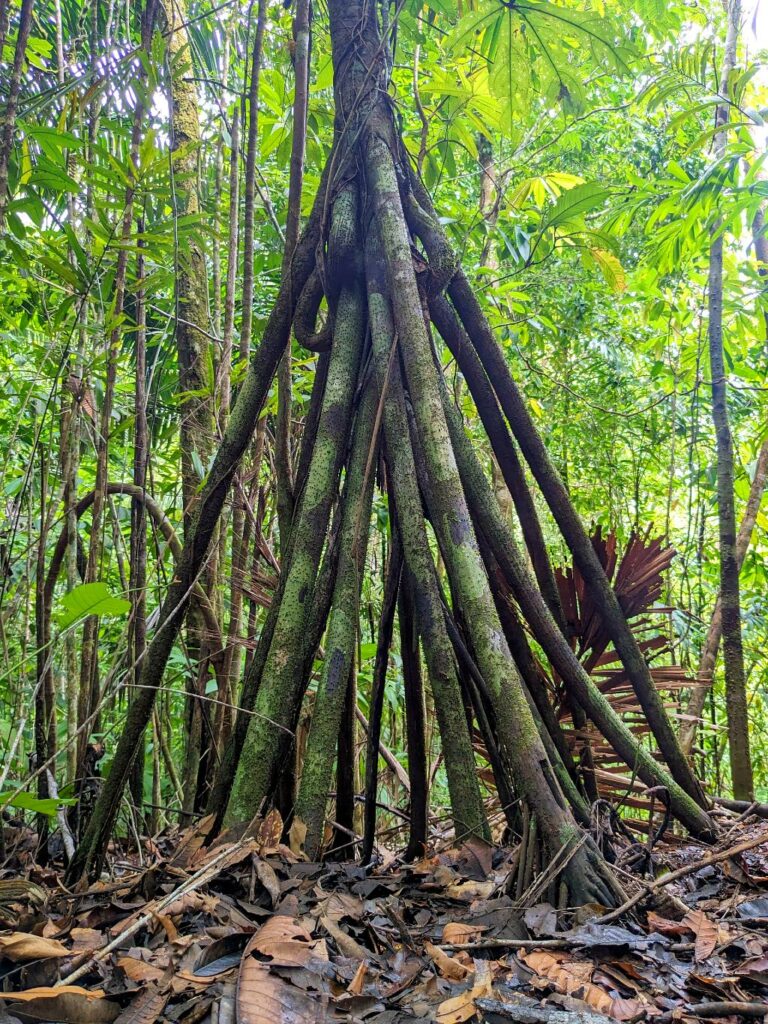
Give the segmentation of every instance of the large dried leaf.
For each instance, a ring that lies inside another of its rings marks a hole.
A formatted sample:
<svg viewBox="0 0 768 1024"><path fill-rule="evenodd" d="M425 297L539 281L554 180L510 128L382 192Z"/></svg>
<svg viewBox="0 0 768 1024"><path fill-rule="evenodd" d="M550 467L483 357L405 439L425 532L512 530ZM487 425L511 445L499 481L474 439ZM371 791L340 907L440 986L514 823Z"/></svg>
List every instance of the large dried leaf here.
<svg viewBox="0 0 768 1024"><path fill-rule="evenodd" d="M718 943L718 926L701 910L691 910L686 914L681 923L694 933L695 939L694 957L697 962L705 960L711 955Z"/></svg>
<svg viewBox="0 0 768 1024"><path fill-rule="evenodd" d="M327 961L328 955L324 940L313 940L309 932L295 920L283 915L275 915L269 919L254 936L249 944L249 948L269 957L272 965L288 967L306 967L313 960L322 959Z"/></svg>
<svg viewBox="0 0 768 1024"><path fill-rule="evenodd" d="M237 990L237 1024L319 1024L333 1019L329 1011L327 997L311 994L271 972L270 968L254 957L253 953L258 951L257 944L260 932L256 934L246 948L240 968Z"/></svg>
<svg viewBox="0 0 768 1024"><path fill-rule="evenodd" d="M458 960L450 956L437 946L429 942L425 942L425 951L430 957L441 976L452 981L462 981L472 973L472 969L459 962Z"/></svg>
<svg viewBox="0 0 768 1024"><path fill-rule="evenodd" d="M52 1022L59 1024L112 1024L121 1012L119 1004L106 999L102 990L89 991L77 986L63 986L59 988L42 988L31 989L21 993L13 993L7 1009L10 1014L19 1016L23 1021L30 1020Z"/></svg>
<svg viewBox="0 0 768 1024"><path fill-rule="evenodd" d="M4 956L13 961L35 960L68 956L72 953L59 941L28 933L20 932L14 932L7 935L0 936L0 955Z"/></svg>
<svg viewBox="0 0 768 1024"><path fill-rule="evenodd" d="M616 999L591 981L594 968L591 963L571 960L566 954L535 951L528 953L522 953L518 956L536 975L547 981L560 993L578 998L599 1012L621 1021L626 1021L636 1017L647 1009L639 1000L625 999Z"/></svg>
<svg viewBox="0 0 768 1024"><path fill-rule="evenodd" d="M140 984L148 982L158 982L163 976L164 970L139 958L131 956L124 956L117 959L116 963L130 980Z"/></svg>

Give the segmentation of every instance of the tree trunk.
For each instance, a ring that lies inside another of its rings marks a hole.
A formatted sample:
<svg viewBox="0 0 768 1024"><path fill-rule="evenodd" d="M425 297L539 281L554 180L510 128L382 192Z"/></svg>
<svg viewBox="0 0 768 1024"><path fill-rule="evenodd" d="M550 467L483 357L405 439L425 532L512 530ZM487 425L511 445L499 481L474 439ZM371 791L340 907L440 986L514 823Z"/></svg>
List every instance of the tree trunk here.
<svg viewBox="0 0 768 1024"><path fill-rule="evenodd" d="M735 475L733 441L729 418L723 335L723 263L724 241L722 225L718 221L712 229L709 258L708 309L708 332L713 418L717 450L717 490L720 567L720 599L731 780L735 799L753 800L754 786L750 754L748 711L741 625L739 567L736 546L736 526L734 484ZM741 0L729 0L727 7L727 32L720 81L725 96L730 93L741 19ZM728 103L717 106L716 123L720 129L715 136L714 151L718 159L725 157L730 108Z"/></svg>
<svg viewBox="0 0 768 1024"><path fill-rule="evenodd" d="M207 272L204 252L196 238L182 244L177 242L176 265L176 311L175 334L178 363L180 402L181 475L185 533L190 527L201 483L207 471L213 449L214 433L208 335L209 321ZM201 140L197 92L193 76L192 50L186 25L188 18L186 0L162 0L166 18L171 92L171 133L172 167L176 217L191 217L201 214L201 203L198 182L198 165ZM199 698L204 692L208 669L208 646L203 630L199 609L193 600L187 624L187 648L190 661L187 680L186 724L187 736L183 789L187 816L195 809L199 766L209 751L212 735L208 713ZM210 559L203 576L203 587L210 594L216 589L217 567Z"/></svg>
<svg viewBox="0 0 768 1024"><path fill-rule="evenodd" d="M322 848L326 806L333 765L335 740L339 732L349 675L353 668L359 618L359 600L367 548L374 479L373 469L377 443L376 414L379 395L370 381L358 409L351 459L346 474L343 516L340 537L340 557L325 648L323 667L317 687L310 731L306 750L293 827L303 840L304 850L310 860L316 859Z"/></svg>
<svg viewBox="0 0 768 1024"><path fill-rule="evenodd" d="M364 804L364 819L363 842L360 853L362 864L370 863L375 841L376 805L378 794L378 778L379 746L381 735L381 722L389 657L401 578L403 555L399 532L394 521L394 509L390 500L390 516L392 524L392 534L386 571L382 604L377 634L377 646L373 670L369 706L370 712L367 739ZM403 635L401 619L401 645Z"/></svg>
<svg viewBox="0 0 768 1024"><path fill-rule="evenodd" d="M13 143L22 74L26 51L32 25L33 0L22 0L19 18L19 24L13 62L0 135L0 228L3 227L7 202L9 163ZM8 6L2 15L3 43L10 14L10 0L7 0Z"/></svg>
<svg viewBox="0 0 768 1024"><path fill-rule="evenodd" d="M687 755L691 754L707 695L711 689L722 633L722 606L719 593L710 620L704 645L701 652L695 686L691 693L686 710L686 719L680 731L681 746ZM764 442L759 452L747 502L744 510L735 544L737 569L740 573L750 542L768 478L768 442Z"/></svg>

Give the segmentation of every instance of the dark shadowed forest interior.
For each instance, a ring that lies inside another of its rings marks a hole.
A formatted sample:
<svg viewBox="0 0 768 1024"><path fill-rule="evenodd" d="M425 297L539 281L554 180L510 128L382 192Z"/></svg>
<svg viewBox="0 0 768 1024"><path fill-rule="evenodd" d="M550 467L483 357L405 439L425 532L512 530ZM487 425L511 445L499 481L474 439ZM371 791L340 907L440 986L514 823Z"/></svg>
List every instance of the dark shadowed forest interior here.
<svg viewBox="0 0 768 1024"><path fill-rule="evenodd" d="M756 0L0 0L0 941L0 1024L310 1024L315 1021L564 1024L768 1019L768 536L768 128L768 6Z"/></svg>

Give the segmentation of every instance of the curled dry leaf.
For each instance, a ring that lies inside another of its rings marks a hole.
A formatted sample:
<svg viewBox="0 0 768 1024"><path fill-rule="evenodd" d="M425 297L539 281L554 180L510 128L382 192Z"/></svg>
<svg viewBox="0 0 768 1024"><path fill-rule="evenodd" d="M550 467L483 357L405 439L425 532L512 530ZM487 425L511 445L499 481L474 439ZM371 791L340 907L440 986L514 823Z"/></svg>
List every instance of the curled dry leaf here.
<svg viewBox="0 0 768 1024"><path fill-rule="evenodd" d="M492 980L490 964L486 961L477 961L475 965L475 979L472 988L442 1002L438 1008L436 1019L439 1024L461 1024L474 1018L476 1014L476 1000L492 996Z"/></svg>
<svg viewBox="0 0 768 1024"><path fill-rule="evenodd" d="M36 960L56 957L60 958L71 955L70 951L60 941L22 932L14 932L0 937L0 955L13 961Z"/></svg>
<svg viewBox="0 0 768 1024"><path fill-rule="evenodd" d="M268 862L258 858L255 864L256 875L268 894L273 908L277 905L281 894L280 883L274 870Z"/></svg>
<svg viewBox="0 0 768 1024"><path fill-rule="evenodd" d="M442 936L442 942L447 944L462 943L466 943L474 941L481 935L488 930L487 926L466 924L457 922L449 922L444 926Z"/></svg>
<svg viewBox="0 0 768 1024"><path fill-rule="evenodd" d="M521 952L518 958L539 977L547 980L557 991L569 996L577 997L599 1012L618 1020L625 1021L632 1019L645 1012L647 1007L639 1000L625 999L616 999L591 981L593 967L591 963L574 961L566 954L535 950L529 953Z"/></svg>
<svg viewBox="0 0 768 1024"><path fill-rule="evenodd" d="M697 963L705 960L711 955L718 943L718 926L701 910L691 910L686 914L681 923L694 933L695 939L694 956Z"/></svg>
<svg viewBox="0 0 768 1024"><path fill-rule="evenodd" d="M314 959L329 960L325 940L313 940L309 932L297 921L282 915L275 915L266 922L253 937L248 948L271 958L271 962L274 966L297 967L305 967Z"/></svg>
<svg viewBox="0 0 768 1024"><path fill-rule="evenodd" d="M462 964L456 959L450 956L437 946L431 943L425 942L425 951L430 957L441 976L449 980L456 981L463 981L468 975L472 973L472 969Z"/></svg>

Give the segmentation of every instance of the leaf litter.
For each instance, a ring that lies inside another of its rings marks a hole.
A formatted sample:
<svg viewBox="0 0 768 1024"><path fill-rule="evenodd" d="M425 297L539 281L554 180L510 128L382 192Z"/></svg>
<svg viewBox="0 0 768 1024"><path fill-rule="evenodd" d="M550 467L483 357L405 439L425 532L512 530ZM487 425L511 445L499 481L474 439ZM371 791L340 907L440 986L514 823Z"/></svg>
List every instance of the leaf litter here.
<svg viewBox="0 0 768 1024"><path fill-rule="evenodd" d="M741 827L739 851L727 857L728 844L713 853L675 837L654 849L653 876L645 881L627 875L621 879L635 903L619 917L597 905L572 910L558 906L552 885L530 903L515 897L516 850L484 847L476 841L407 863L390 854L374 866L340 862L308 863L281 841L284 825L274 810L261 823L253 839L226 834L207 847L210 818L146 842L141 859L116 851L109 876L77 893L64 889L61 867L36 863L34 833L20 827L2 874L16 882L5 899L0 884L0 1024L48 1021L69 1024L307 1024L338 1022L462 1024L466 1022L541 1024L593 1024L762 1019L768 1012L768 822Z"/></svg>

